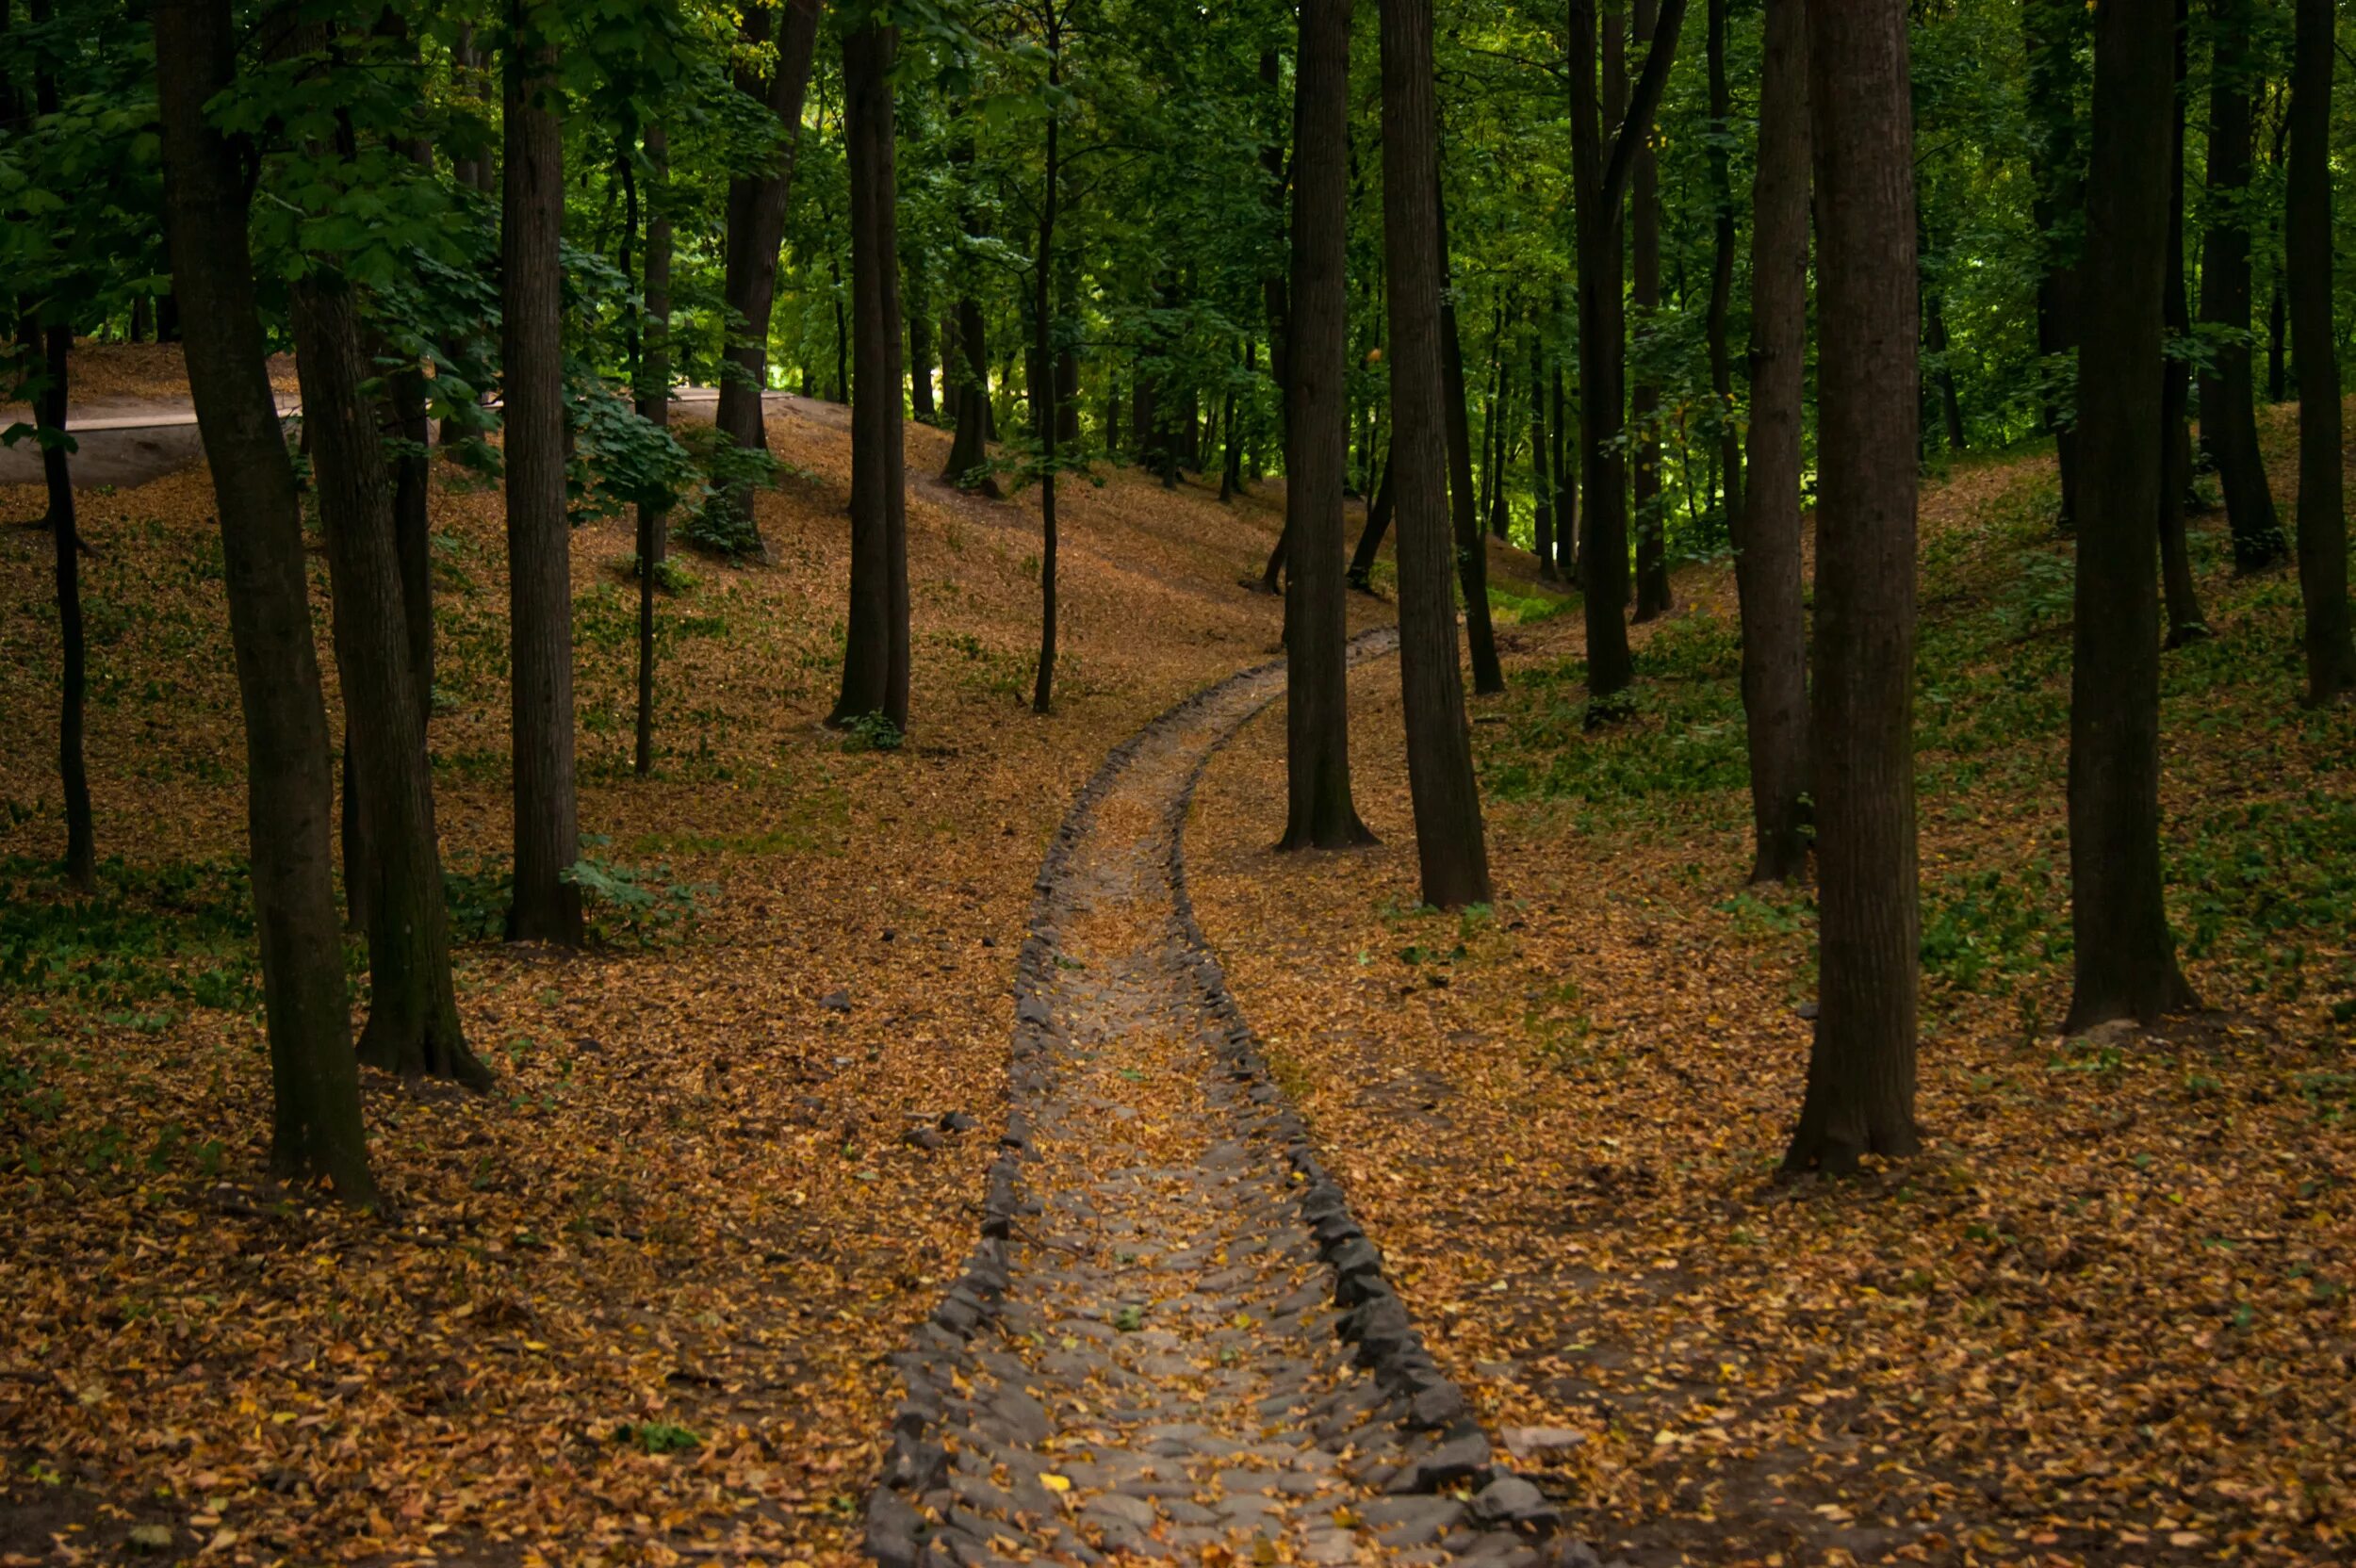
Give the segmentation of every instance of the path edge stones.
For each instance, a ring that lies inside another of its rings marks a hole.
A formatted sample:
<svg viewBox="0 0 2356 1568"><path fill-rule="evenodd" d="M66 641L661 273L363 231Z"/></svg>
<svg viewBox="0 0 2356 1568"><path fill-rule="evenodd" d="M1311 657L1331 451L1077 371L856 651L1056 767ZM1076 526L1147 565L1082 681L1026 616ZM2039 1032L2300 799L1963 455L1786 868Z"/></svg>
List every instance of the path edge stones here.
<svg viewBox="0 0 2356 1568"><path fill-rule="evenodd" d="M1557 1536L1562 1515L1528 1479L1496 1462L1490 1441L1457 1386L1437 1364L1383 1267L1380 1251L1350 1212L1347 1197L1321 1161L1304 1123L1277 1083L1196 917L1186 877L1185 824L1209 763L1274 697L1205 746L1166 811L1173 932L1207 1010L1220 1026L1219 1054L1231 1078L1269 1113L1343 1316L1338 1332L1388 1397L1384 1413L1409 1433L1406 1462L1382 1488L1396 1494L1472 1487L1474 1522L1550 1542L1549 1562L1595 1562L1585 1543ZM1007 1123L986 1180L979 1239L957 1282L889 1362L901 1375L905 1392L889 1429L883 1461L866 1510L865 1553L886 1568L913 1568L923 1556L923 1518L913 1500L945 1481L949 1456L939 1432L947 1381L958 1357L986 1326L994 1326L1011 1278L1006 1244L1019 1219L1040 1206L1024 1195L1021 1169L1032 1138L1027 1103L1051 1092L1051 1015L1041 994L1054 973L1061 880L1099 806L1148 741L1242 686L1283 670L1279 659L1243 669L1175 702L1110 751L1061 821L1035 874L1033 906L1016 969ZM1397 650L1397 628L1360 632L1348 645L1352 665Z"/></svg>

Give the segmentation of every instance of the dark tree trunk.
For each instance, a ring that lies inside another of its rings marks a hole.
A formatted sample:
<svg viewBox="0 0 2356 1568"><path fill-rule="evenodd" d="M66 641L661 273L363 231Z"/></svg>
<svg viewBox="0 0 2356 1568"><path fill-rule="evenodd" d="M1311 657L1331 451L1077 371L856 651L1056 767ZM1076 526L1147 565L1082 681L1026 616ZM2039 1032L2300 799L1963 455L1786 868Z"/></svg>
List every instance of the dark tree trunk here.
<svg viewBox="0 0 2356 1568"><path fill-rule="evenodd" d="M1636 381L1630 394L1631 419L1636 431L1631 478L1637 564L1635 622L1646 622L1667 612L1673 605L1665 548L1666 518L1661 476L1660 388L1649 378ZM1631 182L1632 294L1637 332L1648 337L1655 332L1661 305L1661 215L1658 158L1648 135L1641 141ZM1633 18L1636 40L1649 50L1654 41L1657 13L1656 0L1634 0Z"/></svg>
<svg viewBox="0 0 2356 1568"><path fill-rule="evenodd" d="M2159 844L2158 598L2151 533L2163 482L2160 387L2174 82L2171 0L2115 0L2098 14L2086 265L2103 286L2086 291L2080 379L2084 475L2077 558L2070 781L2074 989L2065 1028L2075 1031L2130 1015L2147 1022L2194 1003L2177 964L2165 913Z"/></svg>
<svg viewBox="0 0 2356 1568"><path fill-rule="evenodd" d="M2300 392L2299 459L2300 489L2296 519L2310 702L2318 705L2343 700L2356 690L2356 645L2351 645L2341 388L2334 328L2332 202L2330 141L2336 8L2331 0L2298 0L2291 97L2286 226L2288 290Z"/></svg>
<svg viewBox="0 0 2356 1568"><path fill-rule="evenodd" d="M636 389L636 412L657 428L667 427L670 389L669 327L674 224L669 211L667 131L658 123L646 126L643 143L653 178L649 190L643 291L645 319ZM641 501L636 510L636 538L639 571L637 675L634 768L638 777L650 775L653 754L655 634L655 600L661 567L668 550L666 509Z"/></svg>
<svg viewBox="0 0 2356 1568"><path fill-rule="evenodd" d="M1045 0L1044 12L1049 90L1043 151L1042 191L1033 284L1033 381L1029 389L1035 436L1040 445L1041 629L1032 704L1035 715L1052 712L1058 629L1058 523L1056 512L1056 471L1058 438L1062 432L1060 366L1056 365L1055 234L1061 192L1060 147L1061 15L1055 0Z"/></svg>
<svg viewBox="0 0 2356 1568"><path fill-rule="evenodd" d="M1804 874L1808 848L1809 734L1802 545L1801 477L1808 318L1810 163L1807 17L1804 0L1768 0L1759 96L1751 302L1749 474L1743 508L1733 519L1742 656L1742 684L1756 840L1753 882L1786 882Z"/></svg>
<svg viewBox="0 0 2356 1568"><path fill-rule="evenodd" d="M959 417L961 379L957 361L962 337L954 312L943 314L939 322L939 336L941 372L939 408L942 421L954 430Z"/></svg>
<svg viewBox="0 0 2356 1568"><path fill-rule="evenodd" d="M1287 823L1279 849L1338 848L1373 841L1354 808L1350 773L1345 582L1342 555L1345 474L1348 456L1348 229L1349 55L1352 0L1304 0L1299 19L1285 427L1286 531L1296 544L1287 583Z"/></svg>
<svg viewBox="0 0 2356 1568"><path fill-rule="evenodd" d="M1453 538L1475 692L1483 695L1505 690L1487 595L1487 554L1481 530L1471 467L1470 440L1462 346L1453 299L1444 200L1439 190L1435 139L1433 168L1434 186L1430 204L1438 254L1445 433Z"/></svg>
<svg viewBox="0 0 2356 1568"><path fill-rule="evenodd" d="M2061 492L2058 525L2065 532L2075 529L2080 490L2078 447L2073 401L2066 393L2066 365L2074 361L2078 327L2082 242L2078 234L2084 209L2084 154L2077 106L2081 79L2078 44L2086 24L2087 8L2078 0L2024 0L2022 14L2028 64L2027 93L2033 184L2033 220L2040 239L2043 266L2036 297L2039 348L2047 374L2046 422L2055 440Z"/></svg>
<svg viewBox="0 0 2356 1568"><path fill-rule="evenodd" d="M896 220L896 164L892 74L898 33L871 21L843 32L844 131L849 179L857 378L853 425L849 611L841 694L827 722L835 727L875 714L903 733L908 718L908 594L906 556L904 436Z"/></svg>
<svg viewBox="0 0 2356 1568"><path fill-rule="evenodd" d="M767 378L767 349L777 267L796 156L803 102L815 51L820 0L784 0L776 10L760 2L745 8L743 24L744 41L756 47L771 42L774 24L777 69L765 78L750 68L738 69L735 88L775 116L783 132L777 168L729 179L725 218L723 298L727 321L715 426L737 448L767 451L763 402ZM734 485L718 502L749 526L758 541L751 483Z"/></svg>
<svg viewBox="0 0 2356 1568"><path fill-rule="evenodd" d="M1572 431L1574 417L1567 402L1562 367L1557 362L1550 375L1550 407L1552 416L1555 536L1555 566L1562 580L1575 584L1579 581L1578 508L1579 483L1572 458L1579 444Z"/></svg>
<svg viewBox="0 0 2356 1568"><path fill-rule="evenodd" d="M1707 318L1707 332L1713 389L1721 421L1718 453L1729 535L1739 527L1743 509L1742 435L1735 416L1729 342L1729 326L1737 247L1737 226L1727 149L1734 135L1731 96L1726 75L1726 0L1708 0L1706 52L1710 113L1713 131L1709 155L1710 191L1715 212L1712 270Z"/></svg>
<svg viewBox="0 0 2356 1568"><path fill-rule="evenodd" d="M54 322L38 335L45 365L45 386L34 404L38 427L58 438L41 442L41 456L54 558L54 583L59 621L61 665L57 757L67 831L64 873L70 886L87 892L95 887L94 826L85 758L87 646L79 576L80 544L69 454L61 442L67 431L71 325ZM35 348L33 332L26 331L26 349Z"/></svg>
<svg viewBox="0 0 2356 1568"><path fill-rule="evenodd" d="M1632 676L1626 620L1629 582L1627 458L1621 441L1626 402L1622 206L1639 151L1649 137L1685 11L1685 0L1665 0L1632 102L1611 135L1602 127L1596 88L1598 29L1595 0L1571 0L1570 61L1579 279L1581 458L1588 505L1578 549L1585 609L1590 725L1621 712ZM1619 34L1616 14L1604 31L1608 100L1613 98L1612 59Z"/></svg>
<svg viewBox="0 0 2356 1568"><path fill-rule="evenodd" d="M505 59L501 376L504 398L507 536L510 572L515 873L509 938L579 947L584 937L581 890L564 875L580 858L576 793L569 545L566 512L562 344L563 136L553 47L526 28L522 0L511 0L512 41Z"/></svg>
<svg viewBox="0 0 2356 1568"><path fill-rule="evenodd" d="M1393 514L1394 501L1392 463L1386 459L1363 527L1350 562L1347 576L1350 588L1372 594L1371 573Z"/></svg>
<svg viewBox="0 0 2356 1568"><path fill-rule="evenodd" d="M1489 384L1484 402L1482 427L1482 469L1481 481L1479 513L1492 537L1505 538L1501 509L1504 459L1503 429L1506 418L1505 385L1505 351L1511 318L1508 310L1500 305L1496 314L1490 360Z"/></svg>
<svg viewBox="0 0 2356 1568"><path fill-rule="evenodd" d="M2184 203L2185 135L2183 93L2188 72L2189 0L2174 0L2174 108L2170 114L2171 154L2168 188L2168 216L2164 268L2165 331L2169 341L2162 361L2162 477L2158 529L2168 629L2165 645L2173 648L2208 635L2189 559L2186 532L2186 507L2192 482L2191 445L2187 418L2189 382L2184 351L2189 351L2191 331L2185 279Z"/></svg>
<svg viewBox="0 0 2356 1568"><path fill-rule="evenodd" d="M1478 790L1473 770L1450 595L1448 398L1445 372L1441 230L1431 0L1383 0L1380 21L1385 257L1393 410L1392 481L1397 486L1400 664L1409 765L1423 901L1445 909L1491 901L1492 893Z"/></svg>
<svg viewBox="0 0 2356 1568"><path fill-rule="evenodd" d="M918 421L930 424L936 419L930 308L921 267L907 265L905 270L908 362L907 368L912 415Z"/></svg>
<svg viewBox="0 0 2356 1568"><path fill-rule="evenodd" d="M286 1179L328 1179L340 1201L368 1204L379 1196L368 1162L331 876L333 794L326 722L310 618L301 508L270 388L249 250L247 182L238 151L208 122L205 106L231 85L236 46L228 0L159 0L154 10L166 215L176 297L190 303L186 356L191 392L220 511L232 638L247 740L251 877L263 972L273 1102L272 1168Z"/></svg>
<svg viewBox="0 0 2356 1568"><path fill-rule="evenodd" d="M960 299L957 308L958 337L964 362L959 375L955 430L951 451L942 479L995 499L1001 493L991 471L987 449L992 424L989 377L987 327L978 301L968 295Z"/></svg>
<svg viewBox="0 0 2356 1568"><path fill-rule="evenodd" d="M2201 307L2203 321L2224 330L2215 337L2212 373L2203 378L2201 400L2202 442L2215 463L2225 498L2236 568L2248 572L2280 564L2287 553L2260 450L2255 418L2253 368L2248 336L2252 316L2251 237L2247 211L2254 155L2253 101L2262 68L2250 39L2256 0L2210 0L2214 29L2207 178L2211 221L2204 239Z"/></svg>
<svg viewBox="0 0 2356 1568"><path fill-rule="evenodd" d="M416 700L394 501L374 410L362 386L368 377L351 290L340 277L320 266L306 273L292 290L292 317L314 478L335 601L334 632L360 808L367 820L370 1010L358 1044L359 1060L401 1075L443 1077L486 1087L492 1076L467 1048L457 1014L422 705Z"/></svg>
<svg viewBox="0 0 2356 1568"><path fill-rule="evenodd" d="M1918 238L1923 251L1921 298L1924 319L1924 344L1930 363L1930 380L1937 395L1947 449L1958 455L1967 449L1966 434L1955 376L1946 359L1950 345L1943 309L1943 293L1935 284L1927 238L1918 228Z"/></svg>
<svg viewBox="0 0 2356 1568"><path fill-rule="evenodd" d="M1290 304L1287 296L1287 281L1283 270L1275 270L1262 278L1263 302L1270 342L1272 377L1276 384L1280 410L1285 409L1289 372ZM1286 220L1286 150L1281 136L1271 135L1263 141L1259 157L1267 180L1271 221L1281 233ZM1259 60L1259 82L1272 100L1280 90L1282 62L1277 50L1264 50ZM1271 125L1283 123L1272 117Z"/></svg>
<svg viewBox="0 0 2356 1568"><path fill-rule="evenodd" d="M1784 1163L1786 1170L1850 1171L1864 1155L1907 1156L1920 1147L1915 1114L1919 921L1912 729L1919 404L1917 275L1906 12L1902 7L1822 4L1808 8L1809 90L1823 320L1841 324L1820 347L1817 661L1814 773L1819 817L1820 1000L1804 1106Z"/></svg>
<svg viewBox="0 0 2356 1568"><path fill-rule="evenodd" d="M1541 580L1557 580L1553 514L1552 441L1548 426L1546 398L1546 351L1543 332L1535 321L1531 329L1530 399L1533 514L1533 547Z"/></svg>

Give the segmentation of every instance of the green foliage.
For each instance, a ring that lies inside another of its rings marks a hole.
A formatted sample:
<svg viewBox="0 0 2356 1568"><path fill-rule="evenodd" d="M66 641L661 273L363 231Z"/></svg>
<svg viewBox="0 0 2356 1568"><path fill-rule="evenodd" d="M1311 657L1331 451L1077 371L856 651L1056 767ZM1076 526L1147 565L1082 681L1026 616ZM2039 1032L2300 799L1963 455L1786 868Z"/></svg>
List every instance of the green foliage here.
<svg viewBox="0 0 2356 1568"><path fill-rule="evenodd" d="M595 858L584 858L560 873L561 880L581 889L594 933L605 939L625 939L642 946L678 933L694 923L700 912L700 899L712 890L706 887L676 880L668 864L636 867ZM584 841L599 846L607 841L590 835Z"/></svg>
<svg viewBox="0 0 2356 1568"><path fill-rule="evenodd" d="M854 715L843 724L843 750L850 753L898 750L904 743L903 733L888 715L879 712Z"/></svg>
<svg viewBox="0 0 2356 1568"><path fill-rule="evenodd" d="M663 1421L646 1421L624 1425L617 1429L616 1439L651 1455L669 1455L693 1451L702 1446L701 1436L685 1426Z"/></svg>

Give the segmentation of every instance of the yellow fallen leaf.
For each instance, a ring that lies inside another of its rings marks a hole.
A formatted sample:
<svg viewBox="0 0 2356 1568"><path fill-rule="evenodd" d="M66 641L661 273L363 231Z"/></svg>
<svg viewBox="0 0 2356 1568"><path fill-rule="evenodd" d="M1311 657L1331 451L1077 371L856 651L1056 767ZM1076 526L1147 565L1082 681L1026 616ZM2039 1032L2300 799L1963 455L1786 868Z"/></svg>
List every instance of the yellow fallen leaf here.
<svg viewBox="0 0 2356 1568"><path fill-rule="evenodd" d="M1039 1478L1042 1485L1049 1490L1059 1494L1069 1492L1072 1484L1067 1477L1052 1473L1043 1473Z"/></svg>

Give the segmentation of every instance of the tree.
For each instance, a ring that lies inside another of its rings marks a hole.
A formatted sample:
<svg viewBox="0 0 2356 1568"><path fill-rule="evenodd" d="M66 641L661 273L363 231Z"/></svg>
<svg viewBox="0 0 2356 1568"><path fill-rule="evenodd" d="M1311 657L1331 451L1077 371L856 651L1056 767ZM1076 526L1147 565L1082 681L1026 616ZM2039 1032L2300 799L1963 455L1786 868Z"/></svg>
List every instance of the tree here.
<svg viewBox="0 0 2356 1568"><path fill-rule="evenodd" d="M1585 601L1590 724L1619 712L1632 676L1626 620L1629 568L1627 459L1621 437L1624 426L1625 324L1622 304L1622 208L1638 154L1651 131L1685 12L1685 0L1664 0L1634 95L1615 135L1604 133L1596 82L1598 35L1596 0L1572 0L1570 8L1570 65L1579 296L1581 464L1587 478L1587 508L1579 551Z"/></svg>
<svg viewBox="0 0 2356 1568"><path fill-rule="evenodd" d="M1638 376L1629 395L1634 441L1631 497L1636 533L1637 582L1635 622L1650 621L1671 608L1671 592L1666 560L1659 422L1661 389L1649 373ZM1649 134L1641 137L1630 188L1632 244L1632 299L1641 333L1649 335L1656 330L1661 304L1661 247L1659 160ZM1636 40L1650 51L1656 41L1657 0L1634 0L1633 29Z"/></svg>
<svg viewBox="0 0 2356 1568"><path fill-rule="evenodd" d="M850 173L854 347L858 366L854 384L849 612L841 694L827 722L838 727L873 716L905 733L908 715L908 595L906 548L904 442L893 106L891 82L898 31L882 24L869 8L865 15L842 19L845 135Z"/></svg>
<svg viewBox="0 0 2356 1568"><path fill-rule="evenodd" d="M2174 109L2170 116L2171 155L2168 186L2168 221L2164 268L2165 327L2168 341L2162 362L2162 480L2158 527L2168 629L2165 645L2172 648L2208 636L2189 558L2185 509L2192 483L2191 444L2187 421L2189 384L2186 358L2192 349L2184 245L2184 90L2188 74L2189 0L2175 0Z"/></svg>
<svg viewBox="0 0 2356 1568"><path fill-rule="evenodd" d="M510 939L579 947L584 936L581 891L564 875L579 858L571 656L570 532L566 518L562 321L563 134L553 45L534 25L527 0L509 0L510 40L504 59L501 375L504 399L507 540L509 552L512 740L514 784L514 896L507 923Z"/></svg>
<svg viewBox="0 0 2356 1568"><path fill-rule="evenodd" d="M635 405L640 417L658 427L667 427L670 393L669 318L674 241L668 185L669 166L667 131L658 122L646 127L643 144L651 177L648 194L642 295L644 320L636 368ZM637 673L634 772L642 778L651 772L653 749L655 626L654 607L660 569L667 552L667 509L643 498L636 507L636 550L639 566Z"/></svg>
<svg viewBox="0 0 2356 1568"><path fill-rule="evenodd" d="M2334 255L2330 113L2334 68L2336 11L2332 0L2298 0L2291 96L2286 228L2289 306L2300 392L2299 493L2297 514L2299 568L2303 605L2309 701L2316 706L2336 702L2356 692L2356 644L2351 643L2340 376L2334 325Z"/></svg>
<svg viewBox="0 0 2356 1568"><path fill-rule="evenodd" d="M1057 353L1055 232L1061 197L1059 125L1062 111L1063 13L1055 0L1040 0L1040 30L1048 62L1042 184L1033 278L1033 340L1029 387L1035 436L1040 450L1041 582L1041 633L1032 704L1034 712L1043 716L1052 710L1057 628L1057 564L1056 469L1063 379Z"/></svg>
<svg viewBox="0 0 2356 1568"><path fill-rule="evenodd" d="M2252 313L2250 205L2254 139L2253 102L2261 70L2251 37L2255 0L2210 0L2214 27L2207 179L2208 220L2201 270L2201 318L2216 329L2211 373L2203 378L2201 402L2203 443L2216 464L2225 498L2237 570L2254 571L2281 563L2286 551L2259 447L2254 410L2255 390L2249 335Z"/></svg>
<svg viewBox="0 0 2356 1568"><path fill-rule="evenodd" d="M2065 1028L2078 1030L2127 1016L2151 1022L2195 1001L2178 968L2163 904L2159 841L2158 608L2151 531L2162 481L2160 380L2174 73L2170 0L2119 0L2098 13L2087 219L2087 271L2103 282L2086 298L2079 383L2083 472L2076 582L2069 797L2075 986Z"/></svg>
<svg viewBox="0 0 2356 1568"><path fill-rule="evenodd" d="M1744 708L1757 849L1752 881L1791 881L1804 874L1808 847L1808 723L1802 547L1801 481L1808 314L1809 172L1808 29L1805 0L1768 0L1759 98L1758 170L1754 187L1749 475L1743 510L1734 518Z"/></svg>
<svg viewBox="0 0 2356 1568"><path fill-rule="evenodd" d="M1440 307L1448 482L1456 564L1464 602L1465 629L1476 694L1490 694L1505 690L1487 596L1487 553L1481 534L1472 471L1464 369L1448 249L1445 201L1438 189L1436 151L1432 208L1439 253Z"/></svg>
<svg viewBox="0 0 2356 1568"><path fill-rule="evenodd" d="M1347 572L1348 584L1356 591L1372 594L1371 573L1394 513L1393 463L1386 457L1374 497L1367 509L1365 522L1350 561Z"/></svg>
<svg viewBox="0 0 2356 1568"><path fill-rule="evenodd" d="M1726 514L1730 529L1739 527L1743 509L1742 438L1734 409L1728 332L1738 243L1735 205L1731 190L1728 147L1736 136L1726 66L1727 0L1708 0L1706 14L1706 59L1710 120L1709 172L1710 195L1714 212L1712 266L1706 322L1712 390L1715 397Z"/></svg>
<svg viewBox="0 0 2356 1568"><path fill-rule="evenodd" d="M1820 345L1816 709L1812 718L1819 825L1820 998L1803 1108L1783 1165L1787 1171L1849 1172L1867 1154L1905 1156L1920 1147L1914 1113L1919 926L1912 716L1920 384L1908 31L1903 7L1819 3L1808 8L1808 95L1818 223L1820 308L1829 330Z"/></svg>
<svg viewBox="0 0 2356 1568"><path fill-rule="evenodd" d="M956 319L944 344L944 380L953 402L955 429L951 449L942 477L947 482L995 498L1000 493L990 468L987 447L993 433L990 387L987 322L972 286L973 262L960 269ZM967 130L957 140L950 159L961 175L961 227L969 245L987 237L970 191L974 153L973 135Z"/></svg>
<svg viewBox="0 0 2356 1568"><path fill-rule="evenodd" d="M2058 524L2065 532L2074 529L2080 486L2074 393L2066 377L2075 367L2083 237L2085 158L2079 121L2080 48L2089 8L2076 0L2023 0L2022 18L2027 57L2027 101L2033 188L2032 217L2038 235L2042 264L2037 295L2037 336L2045 372L2045 422L2055 442L2061 489Z"/></svg>
<svg viewBox="0 0 2356 1568"><path fill-rule="evenodd" d="M1285 396L1286 532L1295 543L1286 583L1288 818L1280 849L1345 847L1373 841L1354 808L1350 774L1343 528L1345 469L1348 456L1348 229L1349 52L1352 0L1302 0L1296 61L1296 112Z"/></svg>
<svg viewBox="0 0 2356 1568"><path fill-rule="evenodd" d="M1533 549L1538 561L1538 574L1542 580L1557 580L1560 575L1556 566L1553 512L1552 438L1546 417L1546 350L1542 326L1533 318L1530 331L1530 396L1533 514Z"/></svg>
<svg viewBox="0 0 2356 1568"><path fill-rule="evenodd" d="M68 884L86 892L96 885L93 815L85 758L85 721L87 646L79 577L80 541L70 465L67 416L71 325L57 321L40 328L28 318L23 338L28 357L38 349L42 366L35 405L47 502L47 525L51 535L61 653L57 757L68 832L64 869Z"/></svg>
<svg viewBox="0 0 2356 1568"><path fill-rule="evenodd" d="M777 268L795 164L805 92L815 53L820 0L782 0L775 7L758 0L743 9L743 41L756 52L774 41L776 65L765 76L756 65L740 66L735 76L736 90L761 106L774 122L778 141L761 168L729 178L726 212L723 298L728 323L715 426L739 449L768 451L762 399L767 386L767 350ZM759 537L748 478L734 484L722 502Z"/></svg>
<svg viewBox="0 0 2356 1568"><path fill-rule="evenodd" d="M229 0L159 0L154 10L168 236L191 392L219 507L232 639L247 741L250 857L272 1081L272 1169L286 1179L329 1181L338 1200L369 1204L379 1194L368 1162L331 879L332 786L326 720L310 620L300 504L268 376L248 237L249 188L238 149L206 120L205 106L231 86L236 48Z"/></svg>
<svg viewBox="0 0 2356 1568"><path fill-rule="evenodd" d="M1477 785L1473 772L1450 592L1449 460L1443 363L1442 254L1431 0L1382 0L1380 27L1385 248L1393 411L1392 482L1396 485L1401 681L1423 900L1444 909L1488 902L1492 896Z"/></svg>

